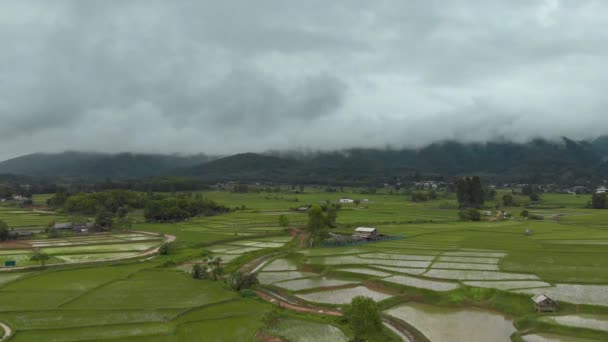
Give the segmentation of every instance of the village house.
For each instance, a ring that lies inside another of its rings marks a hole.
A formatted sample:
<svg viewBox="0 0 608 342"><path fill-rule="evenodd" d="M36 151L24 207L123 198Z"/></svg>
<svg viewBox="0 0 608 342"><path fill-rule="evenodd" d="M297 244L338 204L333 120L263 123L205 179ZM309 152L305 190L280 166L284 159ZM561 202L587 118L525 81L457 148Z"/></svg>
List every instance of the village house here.
<svg viewBox="0 0 608 342"><path fill-rule="evenodd" d="M358 227L353 234L352 237L356 239L363 239L367 240L374 239L378 237L378 231L376 228L368 227Z"/></svg>
<svg viewBox="0 0 608 342"><path fill-rule="evenodd" d="M538 294L531 298L534 303L536 311L539 312L556 312L559 306L558 302L554 300L543 294Z"/></svg>
<svg viewBox="0 0 608 342"><path fill-rule="evenodd" d="M608 192L608 189L606 187L602 186L598 188L595 191L596 194L603 194Z"/></svg>
<svg viewBox="0 0 608 342"><path fill-rule="evenodd" d="M340 198L338 202L344 204L350 203L350 204L354 203L354 200L350 198Z"/></svg>

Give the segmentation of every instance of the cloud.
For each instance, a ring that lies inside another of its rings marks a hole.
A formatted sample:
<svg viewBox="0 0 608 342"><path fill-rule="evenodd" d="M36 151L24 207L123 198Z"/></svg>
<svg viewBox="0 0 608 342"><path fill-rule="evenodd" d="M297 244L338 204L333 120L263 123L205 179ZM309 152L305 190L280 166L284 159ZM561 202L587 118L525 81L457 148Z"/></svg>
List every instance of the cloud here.
<svg viewBox="0 0 608 342"><path fill-rule="evenodd" d="M604 91L608 72L603 64L608 56L606 3L592 0L494 1L434 0L422 2L384 1L291 1L261 0L251 4L233 0L217 2L141 0L125 1L7 1L0 13L0 135L1 159L32 152L72 150L207 153L227 153L299 148L330 149L353 147L420 146L439 140L485 141L499 139L523 141L536 137L554 138L563 135L585 139L607 133L608 121Z"/></svg>

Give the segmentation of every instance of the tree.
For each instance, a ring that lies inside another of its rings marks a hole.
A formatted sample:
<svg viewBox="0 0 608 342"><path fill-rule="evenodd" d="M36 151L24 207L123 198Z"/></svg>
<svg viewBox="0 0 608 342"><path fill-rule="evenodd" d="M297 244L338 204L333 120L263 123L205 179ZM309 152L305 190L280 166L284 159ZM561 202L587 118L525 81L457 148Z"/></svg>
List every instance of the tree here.
<svg viewBox="0 0 608 342"><path fill-rule="evenodd" d="M202 279L205 277L206 271L204 266L200 264L197 263L192 266L192 269L191 274L194 279Z"/></svg>
<svg viewBox="0 0 608 342"><path fill-rule="evenodd" d="M527 219L529 215L529 211L527 210L523 210L520 214L520 216L526 219Z"/></svg>
<svg viewBox="0 0 608 342"><path fill-rule="evenodd" d="M459 204L460 208L479 208L483 205L485 200L485 196L484 191L482 187L480 178L477 175L472 177L465 177L458 180L457 185L457 197Z"/></svg>
<svg viewBox="0 0 608 342"><path fill-rule="evenodd" d="M607 194L605 193L599 194L595 193L597 194L593 194L592 198L589 204L589 207L593 209L607 209L608 207L608 201Z"/></svg>
<svg viewBox="0 0 608 342"><path fill-rule="evenodd" d="M507 207L513 206L515 203L512 195L508 194L507 194L502 197L502 199L503 205Z"/></svg>
<svg viewBox="0 0 608 342"><path fill-rule="evenodd" d="M315 204L308 211L308 222L306 226L306 230L308 231L310 240L310 247L313 247L316 241L323 239L327 233L327 219L323 213L323 211L320 206Z"/></svg>
<svg viewBox="0 0 608 342"><path fill-rule="evenodd" d="M347 311L346 315L349 321L355 335L355 339L361 342L368 333L374 334L382 330L382 318L377 304L372 298L361 296L357 296L352 299L350 306Z"/></svg>
<svg viewBox="0 0 608 342"><path fill-rule="evenodd" d="M114 222L114 215L108 210L104 208L101 208L98 212L95 218L95 224L96 226L101 228L104 230L111 230Z"/></svg>
<svg viewBox="0 0 608 342"><path fill-rule="evenodd" d="M479 208L484 202L484 192L481 183L480 177L476 176L475 176L471 178L470 183L470 189L472 201L472 205L477 208Z"/></svg>
<svg viewBox="0 0 608 342"><path fill-rule="evenodd" d="M222 257L217 257L209 256L203 261L205 261L207 266L206 269L206 273L209 278L213 280L216 280L220 278L223 274Z"/></svg>
<svg viewBox="0 0 608 342"><path fill-rule="evenodd" d="M285 215L280 215L278 219L280 227L288 227L290 222L289 221L288 217Z"/></svg>
<svg viewBox="0 0 608 342"><path fill-rule="evenodd" d="M540 197L536 192L535 194L534 192L529 194L529 197L531 201L536 202L540 201Z"/></svg>
<svg viewBox="0 0 608 342"><path fill-rule="evenodd" d="M420 191L416 191L411 193L411 201L414 202L424 202L429 200L429 199L425 192Z"/></svg>
<svg viewBox="0 0 608 342"><path fill-rule="evenodd" d="M331 228L337 227L336 226L337 214L338 208L335 208L337 207L332 205L328 207L326 215L327 226Z"/></svg>
<svg viewBox="0 0 608 342"><path fill-rule="evenodd" d="M45 266L46 262L46 261L50 259L50 256L47 254L43 252L37 252L33 254L30 259L32 261L39 261L41 265L41 266Z"/></svg>
<svg viewBox="0 0 608 342"><path fill-rule="evenodd" d="M0 241L5 241L9 239L10 233L8 225L4 222L5 221L0 220Z"/></svg>
<svg viewBox="0 0 608 342"><path fill-rule="evenodd" d="M259 282L256 273L249 273L237 272L232 274L228 281L228 285L235 291L240 291L245 289L249 289L260 283Z"/></svg>

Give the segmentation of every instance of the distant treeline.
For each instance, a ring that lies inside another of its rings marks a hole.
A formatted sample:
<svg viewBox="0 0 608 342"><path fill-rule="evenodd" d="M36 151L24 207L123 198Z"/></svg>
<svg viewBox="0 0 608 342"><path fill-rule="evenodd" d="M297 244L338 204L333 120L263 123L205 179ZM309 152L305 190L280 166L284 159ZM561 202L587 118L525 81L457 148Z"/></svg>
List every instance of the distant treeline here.
<svg viewBox="0 0 608 342"><path fill-rule="evenodd" d="M59 192L47 200L47 204L53 208L63 210L66 214L85 215L112 215L125 216L125 213L138 209L144 209L144 216L148 221L165 222L181 221L187 218L198 216L208 216L220 214L230 211L228 208L204 197L200 194L181 194L173 196L163 194L138 192L126 190L111 190L98 192L72 194L65 192Z"/></svg>

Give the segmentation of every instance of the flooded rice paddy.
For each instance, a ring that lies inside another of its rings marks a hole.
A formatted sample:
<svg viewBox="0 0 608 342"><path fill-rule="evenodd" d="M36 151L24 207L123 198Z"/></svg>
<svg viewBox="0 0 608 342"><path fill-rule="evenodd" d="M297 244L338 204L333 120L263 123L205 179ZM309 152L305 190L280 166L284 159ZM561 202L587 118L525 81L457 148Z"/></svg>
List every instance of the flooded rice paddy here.
<svg viewBox="0 0 608 342"><path fill-rule="evenodd" d="M297 295L299 297L305 300L312 302L332 304L349 304L355 296L364 296L369 297L376 301L380 301L391 297L390 295L376 291L371 290L363 286L359 286L351 288L331 290Z"/></svg>
<svg viewBox="0 0 608 342"><path fill-rule="evenodd" d="M544 321L558 324L572 327L592 329L597 330L608 331L608 316L604 315L567 315L563 316L557 316L543 317L542 320Z"/></svg>
<svg viewBox="0 0 608 342"><path fill-rule="evenodd" d="M427 280L414 277L398 275L382 279L387 282L413 287L427 289L435 291L448 291L453 290L460 287L457 283L443 282L441 281Z"/></svg>
<svg viewBox="0 0 608 342"><path fill-rule="evenodd" d="M308 289L327 287L343 286L344 285L352 284L354 282L335 279L324 278L308 278L292 280L276 283L273 285L283 288L294 291L298 291Z"/></svg>
<svg viewBox="0 0 608 342"><path fill-rule="evenodd" d="M479 309L463 309L441 308L423 304L404 304L388 310L385 312L390 315L405 321L413 326L434 342L511 342L510 337L516 330L511 321L502 315Z"/></svg>

